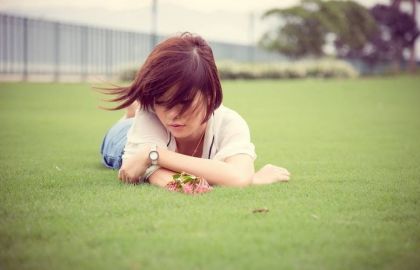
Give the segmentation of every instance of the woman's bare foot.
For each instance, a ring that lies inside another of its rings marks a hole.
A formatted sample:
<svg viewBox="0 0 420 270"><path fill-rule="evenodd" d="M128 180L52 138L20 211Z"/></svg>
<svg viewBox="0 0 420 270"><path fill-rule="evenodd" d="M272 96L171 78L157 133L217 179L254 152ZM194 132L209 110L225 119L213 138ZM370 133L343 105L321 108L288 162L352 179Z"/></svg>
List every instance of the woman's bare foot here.
<svg viewBox="0 0 420 270"><path fill-rule="evenodd" d="M125 116L126 120L128 118L133 118L135 115L135 113L140 106L139 102L138 101L134 101L131 105L126 108L126 112Z"/></svg>
<svg viewBox="0 0 420 270"><path fill-rule="evenodd" d="M285 182L289 181L291 175L288 171L287 169L276 166L274 165L268 164L264 166L263 166L259 171L255 173L253 179L252 184L269 184L277 182Z"/></svg>

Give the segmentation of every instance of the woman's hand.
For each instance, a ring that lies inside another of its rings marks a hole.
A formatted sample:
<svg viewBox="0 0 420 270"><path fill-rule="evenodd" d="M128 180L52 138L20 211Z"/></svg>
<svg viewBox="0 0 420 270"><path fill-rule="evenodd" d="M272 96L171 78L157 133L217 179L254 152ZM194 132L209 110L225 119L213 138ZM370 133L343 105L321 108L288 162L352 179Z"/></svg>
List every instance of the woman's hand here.
<svg viewBox="0 0 420 270"><path fill-rule="evenodd" d="M129 158L125 160L124 161L119 171L118 177L122 182L129 183L138 183L140 179L140 178L145 172L149 165L148 154L147 156L148 151L145 150L147 149L142 149L141 151Z"/></svg>
<svg viewBox="0 0 420 270"><path fill-rule="evenodd" d="M252 182L252 184L269 184L277 182L285 182L289 181L291 174L289 173L287 169L276 166L274 165L268 164L264 166L263 166L259 171L255 173Z"/></svg>

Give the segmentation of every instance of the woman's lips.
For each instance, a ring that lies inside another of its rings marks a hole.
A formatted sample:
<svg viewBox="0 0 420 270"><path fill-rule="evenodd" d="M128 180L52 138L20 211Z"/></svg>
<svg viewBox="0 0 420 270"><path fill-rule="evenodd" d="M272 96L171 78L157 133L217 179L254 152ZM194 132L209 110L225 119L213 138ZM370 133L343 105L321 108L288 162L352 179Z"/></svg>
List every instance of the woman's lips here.
<svg viewBox="0 0 420 270"><path fill-rule="evenodd" d="M169 124L168 126L173 129L180 129L186 126L182 124Z"/></svg>

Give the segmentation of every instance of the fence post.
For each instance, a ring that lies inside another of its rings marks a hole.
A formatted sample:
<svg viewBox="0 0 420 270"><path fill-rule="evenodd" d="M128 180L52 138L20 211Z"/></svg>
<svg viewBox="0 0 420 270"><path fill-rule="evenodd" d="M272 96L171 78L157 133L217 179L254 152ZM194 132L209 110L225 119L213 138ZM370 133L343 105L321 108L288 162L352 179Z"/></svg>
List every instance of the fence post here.
<svg viewBox="0 0 420 270"><path fill-rule="evenodd" d="M109 29L110 30L106 30L106 43L105 41L106 49L105 48L106 56L105 55L106 62L106 77L109 79L113 78L112 77L112 72L113 58L112 60L113 55L112 50L113 52L113 30Z"/></svg>
<svg viewBox="0 0 420 270"><path fill-rule="evenodd" d="M157 33L157 21L158 11L157 0L153 0L152 3L152 22L151 37L151 52L153 49L156 45L158 40Z"/></svg>
<svg viewBox="0 0 420 270"><path fill-rule="evenodd" d="M58 22L57 21L54 25L54 60L55 64L54 69L54 81L57 82L59 81L60 63L60 23Z"/></svg>
<svg viewBox="0 0 420 270"><path fill-rule="evenodd" d="M28 20L29 19L25 18L23 20L23 75L22 79L23 81L27 81L28 79Z"/></svg>
<svg viewBox="0 0 420 270"><path fill-rule="evenodd" d="M86 81L87 77L87 27L85 26L80 26L81 36L81 47L80 45L81 53L81 81Z"/></svg>

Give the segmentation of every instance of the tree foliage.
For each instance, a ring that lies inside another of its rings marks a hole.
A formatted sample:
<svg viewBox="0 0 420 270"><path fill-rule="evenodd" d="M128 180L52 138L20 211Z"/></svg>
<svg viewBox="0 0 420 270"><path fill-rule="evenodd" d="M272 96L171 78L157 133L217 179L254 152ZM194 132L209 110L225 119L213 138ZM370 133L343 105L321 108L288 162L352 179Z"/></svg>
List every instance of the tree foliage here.
<svg viewBox="0 0 420 270"><path fill-rule="evenodd" d="M370 37L368 41L362 49L352 52L355 56L359 56L368 63L372 65L380 61L394 61L398 69L399 62L403 59L403 51L413 46L419 34L419 30L416 23L410 15L401 11L395 6L390 6L378 4L371 8L370 13L374 18L378 26L377 30Z"/></svg>
<svg viewBox="0 0 420 270"><path fill-rule="evenodd" d="M339 55L344 55L350 51L361 49L375 29L375 22L368 10L362 6L352 1L337 1L303 0L299 5L289 8L268 10L263 16L263 18L278 17L279 23L276 28L264 34L260 41L260 45L270 50L277 51L291 57L320 56L324 54L323 48L326 43L327 34L331 36L335 39L335 46Z"/></svg>
<svg viewBox="0 0 420 270"><path fill-rule="evenodd" d="M270 10L265 15L265 17L276 15L280 16L284 22L272 31L265 33L260 43L267 49L280 52L288 56L297 58L306 55L311 55L320 56L322 53L322 47L324 43L324 35L322 26L317 18L316 19L315 13L303 6L298 6L282 10L280 9Z"/></svg>

